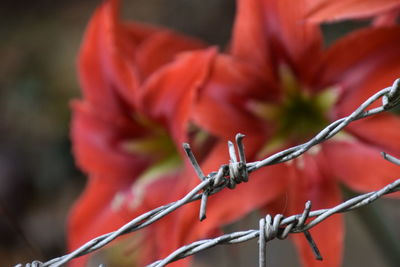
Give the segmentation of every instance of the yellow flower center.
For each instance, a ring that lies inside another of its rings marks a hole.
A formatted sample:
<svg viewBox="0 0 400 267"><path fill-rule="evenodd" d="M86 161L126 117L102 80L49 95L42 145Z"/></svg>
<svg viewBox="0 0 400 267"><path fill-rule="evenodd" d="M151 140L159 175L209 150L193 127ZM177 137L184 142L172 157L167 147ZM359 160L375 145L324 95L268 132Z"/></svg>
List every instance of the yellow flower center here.
<svg viewBox="0 0 400 267"><path fill-rule="evenodd" d="M253 101L250 105L251 110L258 116L263 119L276 126L276 131L272 138L268 143L261 154L265 154L274 149L284 144L298 143L303 142L310 138L325 127L328 123L328 113L336 100L336 95L333 87L314 93L303 86L296 80L292 72L287 67L282 66L280 70L280 79L283 95L282 100L278 103L270 103Z"/></svg>
<svg viewBox="0 0 400 267"><path fill-rule="evenodd" d="M145 136L128 140L121 144L124 151L137 155L141 157L149 158L152 162L133 182L131 187L132 193L136 196L129 205L131 209L135 209L141 202L146 190L146 186L158 179L170 174L177 173L183 165L183 161L177 149L179 149L166 129L162 126L142 116L135 114L134 120L147 130L148 134ZM207 146L214 138L194 125L189 125L188 130L188 134L194 151L199 161L206 154L210 146Z"/></svg>
<svg viewBox="0 0 400 267"><path fill-rule="evenodd" d="M311 137L328 124L328 120L327 115L332 105L331 101L333 98L333 91L328 89L311 96L307 91L300 91L300 90L286 96L286 97L277 109L275 120L278 124L277 135L282 137L300 141Z"/></svg>
<svg viewBox="0 0 400 267"><path fill-rule="evenodd" d="M121 144L123 150L127 152L139 156L137 157L148 158L152 163L132 182L132 190L137 196L133 203L131 203L132 208L136 207L141 202L142 198L141 194L144 193L145 187L152 182L164 176L177 171L182 165L182 161L174 143L171 137L164 127L136 113L133 119L146 130L147 134L143 136L127 140Z"/></svg>
<svg viewBox="0 0 400 267"><path fill-rule="evenodd" d="M163 127L154 122L147 119L139 114L135 114L134 120L140 124L143 128L147 129L148 134L142 137L129 140L123 143L123 149L130 153L137 154L143 156L148 156L154 158L164 158L172 156L178 154L175 147L174 143L169 134Z"/></svg>

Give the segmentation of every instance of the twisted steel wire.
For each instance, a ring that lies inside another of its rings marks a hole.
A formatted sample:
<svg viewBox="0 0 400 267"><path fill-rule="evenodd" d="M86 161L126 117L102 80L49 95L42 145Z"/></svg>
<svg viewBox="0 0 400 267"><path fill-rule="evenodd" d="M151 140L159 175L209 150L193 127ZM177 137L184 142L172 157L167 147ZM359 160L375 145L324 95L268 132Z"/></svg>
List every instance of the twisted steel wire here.
<svg viewBox="0 0 400 267"><path fill-rule="evenodd" d="M322 209L313 211L309 211L311 204L307 201L305 211L301 214L293 215L285 218L280 213L273 218L269 215L260 220L260 229L255 229L225 234L215 238L211 239L200 240L181 247L162 260L157 261L146 266L148 267L160 267L182 258L192 255L212 247L223 244L233 244L245 242L261 236L260 251L264 251L264 247L265 243L275 238L283 239L287 237L289 233L298 233L305 232L314 227L332 215L339 213L347 212L369 204L375 201L384 195L400 191L400 178L392 183L377 191L371 192L357 196L329 209ZM305 224L306 219L313 218L309 223ZM265 261L260 256L260 262ZM259 266L266 266L261 264L261 262Z"/></svg>
<svg viewBox="0 0 400 267"><path fill-rule="evenodd" d="M230 158L230 163L222 165L218 171L212 172L206 176L202 172L188 144L184 144L184 149L201 181L199 184L180 200L158 207L135 218L117 230L97 237L89 241L77 249L66 255L52 259L43 263L38 261L25 264L26 267L44 267L48 266L55 267L61 266L66 263L77 257L91 253L103 247L118 237L125 234L133 232L148 226L157 221L182 206L191 202L201 199L200 220L204 220L206 209L207 197L214 194L227 187L233 189L239 183L248 181L248 174L265 166L285 162L300 156L314 146L329 139L335 135L341 130L352 122L364 118L384 112L394 107L400 103L400 79L397 79L392 86L383 89L378 92L369 98L356 109L353 113L346 117L337 120L331 123L306 143L292 147L272 155L260 161L246 163L244 148L242 141L244 135L240 134L236 136L237 149L239 153L239 162L235 153L235 149L232 143L228 141L228 146ZM380 98L382 98L382 103L379 107L371 109L366 109ZM232 239L236 242L243 239L243 235L235 233L236 239ZM22 263L15 266L22 267ZM223 240L230 238L224 237Z"/></svg>

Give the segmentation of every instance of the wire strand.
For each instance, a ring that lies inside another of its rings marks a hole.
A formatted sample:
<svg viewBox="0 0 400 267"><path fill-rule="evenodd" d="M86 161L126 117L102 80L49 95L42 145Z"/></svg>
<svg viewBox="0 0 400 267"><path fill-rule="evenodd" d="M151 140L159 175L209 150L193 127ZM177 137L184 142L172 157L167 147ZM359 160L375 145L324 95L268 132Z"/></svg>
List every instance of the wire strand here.
<svg viewBox="0 0 400 267"><path fill-rule="evenodd" d="M221 166L218 171L211 172L207 176L203 173L188 144L182 145L201 182L180 200L162 206L145 213L135 218L117 230L97 237L89 241L77 249L66 255L43 262L35 261L25 264L26 267L44 267L48 266L55 267L62 266L73 259L93 252L103 247L118 237L138 230L148 226L184 205L197 200L201 199L200 217L200 221L206 218L206 212L207 198L227 187L233 189L238 183L249 181L248 174L263 167L288 161L300 156L313 147L331 138L348 125L354 121L378 114L397 106L400 102L400 79L397 79L391 86L381 90L369 98L363 103L349 116L334 121L322 130L306 143L292 147L272 155L260 161L246 163L244 148L242 141L244 135L237 133L236 142L239 157L237 157L233 143L229 142L228 147L230 158L230 162ZM250 230L222 236L216 239L198 241L190 245L181 248L162 261L148 266L163 266L168 263L193 254L221 243L227 243L232 244L246 241L259 236L259 230ZM374 201L382 195L391 192L398 191L399 179L395 182L387 186L386 193L372 192L356 197L333 208L309 212L308 216L317 218L300 229L303 233L335 213L348 211L365 205ZM280 225L288 225L298 219L299 214L280 220ZM384 158L396 164L399 160L383 152ZM375 108L367 109L374 103L381 98L382 104ZM300 231L295 226L292 231ZM19 263L16 267L23 267Z"/></svg>

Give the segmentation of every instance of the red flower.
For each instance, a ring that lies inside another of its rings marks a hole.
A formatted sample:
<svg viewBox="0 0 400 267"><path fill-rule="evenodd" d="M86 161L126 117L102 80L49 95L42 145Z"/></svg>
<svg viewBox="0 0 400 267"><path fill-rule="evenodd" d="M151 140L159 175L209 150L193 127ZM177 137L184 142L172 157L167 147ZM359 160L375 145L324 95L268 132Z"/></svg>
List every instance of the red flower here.
<svg viewBox="0 0 400 267"><path fill-rule="evenodd" d="M395 21L400 10L400 1L396 0L339 0L335 1L325 0L319 0L315 1L308 1L309 7L306 17L311 21L317 22L341 20L346 19L359 19L372 17L378 15L383 15L379 20L389 20L393 22Z"/></svg>
<svg viewBox="0 0 400 267"><path fill-rule="evenodd" d="M321 32L317 25L305 24L302 20L307 6L297 1L240 0L229 53L219 55L215 58L210 78L194 103L194 121L213 135L232 138L236 132L245 133L250 142L248 156L251 160L263 158L275 151L306 141L330 122L349 114L375 92L391 84L400 73L400 26L369 28L352 33L327 48L323 47ZM208 218L204 223L191 227L189 238L185 226L194 225L195 215L188 210L182 221L182 227L188 241L204 234L218 224L228 222L225 218L236 219L238 215L265 204L265 212L284 212L288 214L301 213L307 200L311 200L315 209L331 207L342 201L338 184L342 183L357 191L375 190L385 185L398 175L400 168L381 159L380 150L400 154L400 118L388 113L353 123L333 139L318 146L289 164L267 167L254 173L247 185L240 185L226 197L222 192L209 200L215 202L208 212ZM324 257L324 266L339 266L342 258L344 227L341 215L336 215L311 231ZM304 266L318 266L303 236L295 235L294 239Z"/></svg>
<svg viewBox="0 0 400 267"><path fill-rule="evenodd" d="M185 107L183 96L190 97L202 83L208 74L211 61L215 53L214 48L194 51L189 54L180 52L202 48L204 44L197 40L179 35L171 31L138 24L121 22L118 17L118 1L106 1L97 9L90 22L81 47L78 64L80 81L83 89L83 99L72 102L73 113L71 135L74 153L78 166L90 177L85 190L70 214L68 227L69 249L74 249L97 236L115 230L139 214L174 200L183 194L187 177L195 177L191 168L186 171L180 154L181 150L176 148L176 144L181 144L183 140L194 140L198 132L195 127L189 131L188 113L181 113L181 109ZM157 102L156 92L160 94L165 90L169 91L168 104ZM193 148L199 152L207 152L204 143L211 138L206 138ZM142 105L145 97L148 101L148 106ZM163 119L156 113L163 112ZM143 91L149 92L144 96Z"/></svg>
<svg viewBox="0 0 400 267"><path fill-rule="evenodd" d="M90 176L84 193L71 213L69 224L70 249L73 249L94 237L113 230L142 212L177 199L198 182L189 166L182 161L180 145L183 141L190 141L205 173L214 171L229 158L225 142L239 132L247 133L246 152L249 160L259 159L279 149L305 141L330 121L348 114L373 92L390 84L399 72L399 58L400 28L396 26L363 30L349 35L327 49L323 48L321 35L317 26L305 24L302 20L308 7L297 1L240 0L230 51L220 55L200 42L162 29L119 21L117 14L117 1L106 1L95 13L87 30L79 57L79 72L84 98L73 103L72 137L77 164ZM395 154L400 152L399 134L396 130L400 123L397 117L387 113L353 124L341 135L288 164L270 166L252 174L248 183L239 185L234 191L224 190L209 198L206 221L198 222L198 202L188 205L147 229L148 242L151 246L151 259L164 256L179 246L214 233L222 225L238 219L254 209L265 208L273 212L285 211L289 214L301 212L306 200L312 200L315 208L325 208L341 202L337 183L342 182L356 190L365 191L375 189L387 183L400 169L382 160L379 155L380 150ZM343 241L343 227L341 216L336 216L311 231L329 267L340 264ZM303 239L294 237L305 264L312 266L316 263ZM289 202L286 210L280 203L285 199ZM367 171L363 166L367 164L371 167Z"/></svg>

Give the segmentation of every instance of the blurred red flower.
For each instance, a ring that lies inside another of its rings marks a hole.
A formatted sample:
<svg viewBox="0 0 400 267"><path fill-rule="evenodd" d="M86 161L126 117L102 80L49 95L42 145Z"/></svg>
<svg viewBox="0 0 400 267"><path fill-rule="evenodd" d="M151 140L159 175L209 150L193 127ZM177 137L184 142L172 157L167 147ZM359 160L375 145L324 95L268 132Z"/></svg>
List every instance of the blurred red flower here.
<svg viewBox="0 0 400 267"><path fill-rule="evenodd" d="M246 154L250 160L260 159L277 150L305 141L329 122L352 112L357 106L374 92L393 82L400 70L399 61L400 27L369 28L352 33L325 49L318 26L303 23L308 6L300 1L239 0L231 44L229 52L220 54L199 41L162 29L131 23L121 22L118 17L118 1L110 0L101 5L94 14L86 32L79 56L79 73L84 99L74 102L71 137L77 163L89 176L87 187L71 213L69 223L70 250L75 248L96 236L114 230L140 213L177 199L198 182L187 162L182 159L180 145L184 140L191 143L205 173L215 170L229 159L225 142L239 132L247 134ZM388 183L400 169L380 159L379 151L399 154L400 148L398 128L400 121L395 115L383 114L352 124L344 133L321 145L289 164L281 164L267 167L252 174L248 183L239 185L234 191L224 190L209 198L206 221L198 222L198 203L193 203L164 218L146 231L152 255L146 254L149 261L164 256L179 246L215 233L220 226L238 219L255 209L263 208L270 212L300 213L306 200L311 200L316 208L325 208L341 202L338 182L360 191L373 190ZM336 266L340 265L344 230L341 216L336 216L311 231L325 259L324 266ZM305 266L313 266L317 264L303 238L295 236L295 241Z"/></svg>
<svg viewBox="0 0 400 267"><path fill-rule="evenodd" d="M308 6L300 1L239 0L231 45L228 53L218 55L214 61L210 77L194 103L194 121L215 136L232 137L234 133L241 132L246 134L254 147L261 148L257 152L253 149L248 155L252 160L263 158L275 151L306 141L330 122L349 114L371 95L393 83L400 73L400 26L372 27L353 32L324 49L322 35L318 25L304 23L303 18ZM273 173L285 187L258 186L256 190L275 195L279 193L281 197L270 203L264 202L267 212L301 213L307 200L311 200L314 208L327 208L342 202L338 185L343 184L357 191L371 191L382 187L398 175L400 168L383 160L380 155L381 150L400 154L400 117L386 113L350 124L344 132L317 147L286 165L286 171ZM336 215L311 231L324 257L323 266L339 266L342 260L344 228L342 216ZM304 266L319 266L303 236L293 235ZM269 166L250 176L250 183L256 184L263 180L274 179L269 172ZM221 205L217 212L222 214L233 212ZM242 201L238 205L248 201L238 193Z"/></svg>
<svg viewBox="0 0 400 267"><path fill-rule="evenodd" d="M306 0L309 7L306 16L308 20L315 22L334 21L348 19L362 19L376 16L380 16L378 21L388 21L395 22L398 16L400 9L400 0L339 0L335 1L325 0L310 1Z"/></svg>
<svg viewBox="0 0 400 267"><path fill-rule="evenodd" d="M190 167L185 171L180 149L175 145L187 140L194 141L199 133L194 125L188 125L188 113L181 110L187 106L182 101L187 97L191 97L207 76L210 63L215 53L215 49L197 50L206 46L200 41L180 35L168 30L132 23L121 22L118 16L118 1L106 1L95 12L86 31L79 55L78 68L80 81L83 91L83 99L72 102L73 112L71 134L73 149L77 164L88 176L88 182L84 192L71 211L68 227L69 249L74 249L97 236L115 230L136 216L151 209L177 199L185 187L185 180L179 177L195 177ZM208 152L206 142L213 140L206 135L193 146L197 154ZM166 103L158 103L155 93L162 94L164 90L171 92ZM148 91L146 98L152 97L152 110L142 104L143 91ZM157 112L163 113L164 118L157 116ZM191 49L191 54L180 53ZM82 261L74 261L79 265ZM180 186L173 186L176 182Z"/></svg>

